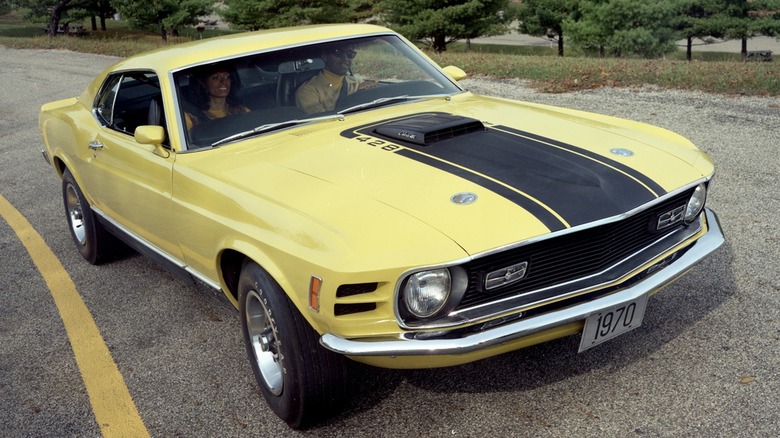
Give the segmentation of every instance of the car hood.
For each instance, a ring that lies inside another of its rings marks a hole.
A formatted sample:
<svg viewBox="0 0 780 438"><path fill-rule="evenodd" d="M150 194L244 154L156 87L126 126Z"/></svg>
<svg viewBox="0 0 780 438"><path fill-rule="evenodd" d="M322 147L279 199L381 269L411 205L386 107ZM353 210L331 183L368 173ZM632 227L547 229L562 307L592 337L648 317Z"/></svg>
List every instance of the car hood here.
<svg viewBox="0 0 780 438"><path fill-rule="evenodd" d="M306 176L328 190L321 192L340 197L339 204L349 206L341 214L369 218L389 208L418 226L422 223L448 237L472 256L522 240L618 216L713 173L711 161L683 138L662 129L628 121L558 108L480 97L466 93L456 96L411 103L346 116L343 120L316 123L248 140L253 146L238 144L225 147L232 150L234 184L252 182L253 162ZM282 192L273 195L282 202L302 195ZM403 234L404 223L397 223L392 232ZM316 184L303 197L316 196ZM296 205L296 210L306 210L306 205Z"/></svg>

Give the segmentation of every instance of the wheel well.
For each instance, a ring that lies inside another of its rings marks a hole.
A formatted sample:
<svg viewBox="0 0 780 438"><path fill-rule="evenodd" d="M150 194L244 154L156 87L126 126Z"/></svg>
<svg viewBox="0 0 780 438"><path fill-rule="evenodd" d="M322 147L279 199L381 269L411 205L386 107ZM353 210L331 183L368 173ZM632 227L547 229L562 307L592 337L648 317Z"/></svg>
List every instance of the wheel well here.
<svg viewBox="0 0 780 438"><path fill-rule="evenodd" d="M55 169L58 173L58 174L61 178L62 176L67 168L67 167L63 161L57 157L53 157L53 164Z"/></svg>
<svg viewBox="0 0 780 438"><path fill-rule="evenodd" d="M225 250L220 257L220 267L224 281L227 287L229 292L234 299L237 299L238 285L239 278L243 264L247 257L245 255L233 250Z"/></svg>

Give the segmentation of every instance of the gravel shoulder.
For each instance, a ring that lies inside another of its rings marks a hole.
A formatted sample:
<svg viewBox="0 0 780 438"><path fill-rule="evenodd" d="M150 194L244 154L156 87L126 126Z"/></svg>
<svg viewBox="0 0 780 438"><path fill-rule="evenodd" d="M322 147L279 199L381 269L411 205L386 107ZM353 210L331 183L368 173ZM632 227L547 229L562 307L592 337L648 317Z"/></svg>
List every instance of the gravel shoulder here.
<svg viewBox="0 0 780 438"><path fill-rule="evenodd" d="M780 428L780 410L776 409L780 387L780 180L780 98L735 97L653 89L600 89L555 95L536 93L517 80L465 79L462 84L473 92L618 116L664 127L687 137L710 155L718 167L707 204L719 214L728 243L675 285L651 300L643 328L579 355L574 337L458 367L432 370L396 371L354 365L348 406L339 418L307 432L290 432L264 407L245 358L236 315L207 296L171 277L140 256L95 268L82 263L67 234L57 178L41 157L36 113L43 103L80 94L94 76L118 58L61 51L0 49L0 188L0 194L21 211L64 264L100 328L152 436L483 436L719 436L740 437L775 436ZM1 436L99 435L71 350L47 288L9 225L0 220L0 244L4 265L0 275L0 430Z"/></svg>

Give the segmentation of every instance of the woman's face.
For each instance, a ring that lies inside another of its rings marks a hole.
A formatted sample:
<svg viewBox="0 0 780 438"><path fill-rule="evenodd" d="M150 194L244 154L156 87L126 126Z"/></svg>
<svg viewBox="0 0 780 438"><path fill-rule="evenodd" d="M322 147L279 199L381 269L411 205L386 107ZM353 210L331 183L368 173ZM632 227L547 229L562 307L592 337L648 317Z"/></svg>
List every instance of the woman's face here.
<svg viewBox="0 0 780 438"><path fill-rule="evenodd" d="M218 70L208 75L206 82L206 87L209 95L213 97L227 97L230 91L231 83L230 73L225 70Z"/></svg>

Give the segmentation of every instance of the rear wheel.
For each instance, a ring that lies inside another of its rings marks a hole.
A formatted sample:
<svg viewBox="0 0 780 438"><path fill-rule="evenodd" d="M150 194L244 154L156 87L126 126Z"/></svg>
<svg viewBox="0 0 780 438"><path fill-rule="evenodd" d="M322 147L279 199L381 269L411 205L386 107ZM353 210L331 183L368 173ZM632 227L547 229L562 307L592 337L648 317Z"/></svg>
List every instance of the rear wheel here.
<svg viewBox="0 0 780 438"><path fill-rule="evenodd" d="M278 285L263 269L253 262L246 262L242 270L239 282L239 305L243 335L249 359L257 381L266 400L274 413L294 428L301 428L310 425L338 408L345 392L346 374L345 359L319 345L319 337Z"/></svg>
<svg viewBox="0 0 780 438"><path fill-rule="evenodd" d="M65 210L70 232L75 245L83 257L92 264L98 264L107 260L111 256L112 248L118 243L102 226L96 219L90 206L70 171L66 169L62 179L62 191Z"/></svg>

